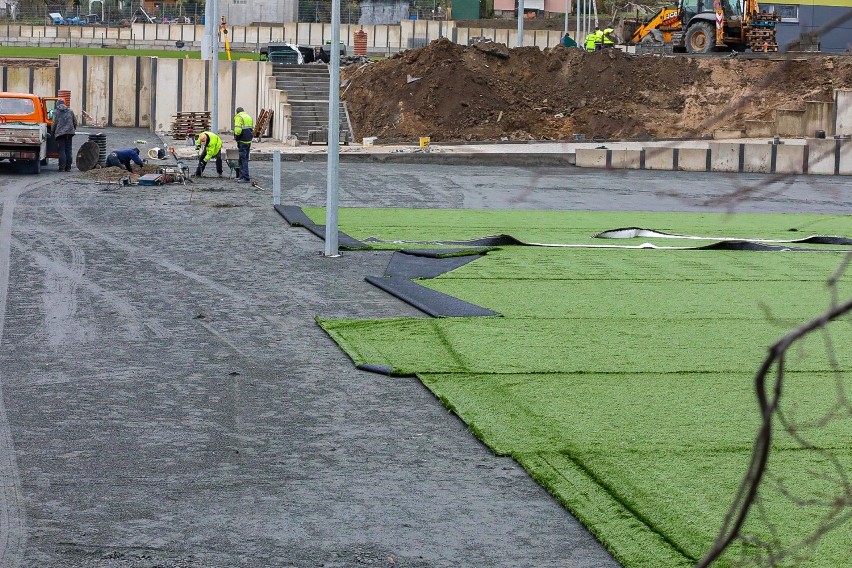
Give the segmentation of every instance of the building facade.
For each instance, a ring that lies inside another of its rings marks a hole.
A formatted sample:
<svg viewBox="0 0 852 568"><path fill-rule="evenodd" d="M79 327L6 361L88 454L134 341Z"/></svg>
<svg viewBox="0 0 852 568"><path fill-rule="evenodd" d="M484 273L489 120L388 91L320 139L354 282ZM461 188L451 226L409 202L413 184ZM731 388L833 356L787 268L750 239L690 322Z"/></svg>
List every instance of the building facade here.
<svg viewBox="0 0 852 568"><path fill-rule="evenodd" d="M852 0L764 0L760 2L760 9L776 13L782 18L776 29L778 42L782 52L792 48L806 49L808 45L823 52L852 52Z"/></svg>
<svg viewBox="0 0 852 568"><path fill-rule="evenodd" d="M229 25L250 25L255 23L264 24L279 24L298 21L299 5L299 0L219 0L220 15L225 17Z"/></svg>

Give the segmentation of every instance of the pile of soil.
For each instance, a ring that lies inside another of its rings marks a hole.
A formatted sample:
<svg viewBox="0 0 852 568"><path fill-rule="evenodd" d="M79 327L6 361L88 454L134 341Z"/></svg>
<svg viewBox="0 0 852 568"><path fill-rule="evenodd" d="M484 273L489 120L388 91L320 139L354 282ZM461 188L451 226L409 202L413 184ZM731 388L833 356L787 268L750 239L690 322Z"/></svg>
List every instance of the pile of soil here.
<svg viewBox="0 0 852 568"><path fill-rule="evenodd" d="M803 109L806 100L832 101L834 88L852 88L852 59L827 56L792 59L743 59L734 57L634 56L615 49L588 53L580 49L559 46L543 50L534 47L508 48L504 44L485 43L465 47L442 38L421 49L408 50L384 60L343 69L344 91L356 139L374 136L381 142L408 142L427 135L434 141L511 140L566 140L580 134L592 139L708 137L718 128L743 128L745 119L772 120L774 109Z"/></svg>
<svg viewBox="0 0 852 568"><path fill-rule="evenodd" d="M140 169L138 165L133 165L134 173L130 174L125 168L114 167L94 168L85 172L78 172L79 179L104 182L117 183L124 177L130 176L130 182L136 182L141 175L151 174L155 174L161 166L146 164Z"/></svg>

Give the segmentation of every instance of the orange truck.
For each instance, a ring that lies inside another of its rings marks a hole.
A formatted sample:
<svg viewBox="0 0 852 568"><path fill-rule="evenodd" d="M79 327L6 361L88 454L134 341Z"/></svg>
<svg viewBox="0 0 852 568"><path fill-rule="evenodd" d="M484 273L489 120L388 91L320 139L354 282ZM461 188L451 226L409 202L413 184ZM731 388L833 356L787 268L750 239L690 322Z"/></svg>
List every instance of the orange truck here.
<svg viewBox="0 0 852 568"><path fill-rule="evenodd" d="M39 97L32 94L5 92L0 92L0 160L6 160L19 165L24 173L39 174L43 165L47 165L48 158L58 158L55 140L50 133L53 112L59 97Z"/></svg>

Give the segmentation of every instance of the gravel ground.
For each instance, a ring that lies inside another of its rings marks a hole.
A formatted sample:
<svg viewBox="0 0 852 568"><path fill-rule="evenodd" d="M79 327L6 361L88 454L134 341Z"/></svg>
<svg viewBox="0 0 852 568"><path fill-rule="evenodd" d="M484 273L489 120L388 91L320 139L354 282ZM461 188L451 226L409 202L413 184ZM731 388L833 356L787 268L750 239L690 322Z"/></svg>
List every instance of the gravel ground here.
<svg viewBox="0 0 852 568"><path fill-rule="evenodd" d="M381 275L390 255L384 252L346 253L334 259L321 256L323 243L303 229L289 228L271 208L271 193L213 177L188 185L118 187L55 171L55 161L39 176L21 176L0 165L0 567L43 567L490 566L617 567L599 543L512 460L494 456L415 379L386 377L359 371L314 322L313 317L390 317L422 314L364 282L364 275ZM341 168L341 206L562 209L699 210L705 200L736 188L741 181L759 185L768 178L642 172L618 173L538 168L347 164ZM833 178L791 178L764 190L740 210L852 212L848 185ZM302 205L325 204L325 164L295 162L284 165L284 202ZM107 129L109 148L132 146L137 138L157 142L147 130ZM260 186L270 188L271 163L252 164Z"/></svg>
<svg viewBox="0 0 852 568"><path fill-rule="evenodd" d="M0 166L3 215L0 224L0 299L2 328L0 430L0 510L7 537L0 540L0 566L8 567L454 566L613 566L617 565L588 532L510 459L495 457L415 379L390 378L359 371L313 321L314 316L391 317L420 313L362 281L365 275L383 273L389 253L346 254L336 259L321 257L322 243L303 229L291 228L272 210L270 193L210 177L189 186L121 187L81 180L79 172L57 173L53 162L40 177L20 176ZM109 148L130 146L147 131L108 130ZM403 187L395 187L379 200L402 205ZM300 183L305 200L312 201L322 188ZM307 178L323 178L322 165L312 164ZM426 196L410 195L415 206Z"/></svg>

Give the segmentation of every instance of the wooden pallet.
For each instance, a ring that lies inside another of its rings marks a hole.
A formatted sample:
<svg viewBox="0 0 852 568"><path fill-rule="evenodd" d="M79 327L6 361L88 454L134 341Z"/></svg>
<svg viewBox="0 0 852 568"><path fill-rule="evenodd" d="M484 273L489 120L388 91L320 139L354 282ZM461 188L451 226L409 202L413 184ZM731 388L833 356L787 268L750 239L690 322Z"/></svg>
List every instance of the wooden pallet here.
<svg viewBox="0 0 852 568"><path fill-rule="evenodd" d="M272 109L261 109L258 116L256 123L253 130L253 136L255 139L259 139L265 134L272 116Z"/></svg>
<svg viewBox="0 0 852 568"><path fill-rule="evenodd" d="M207 130L209 130L211 121L211 114L208 110L203 112L179 112L173 116L170 135L175 139L182 140L197 133Z"/></svg>

